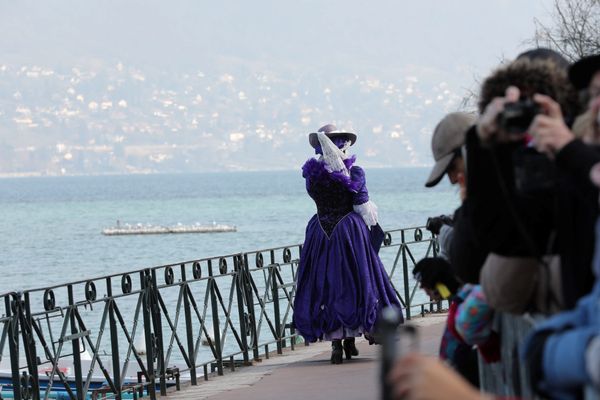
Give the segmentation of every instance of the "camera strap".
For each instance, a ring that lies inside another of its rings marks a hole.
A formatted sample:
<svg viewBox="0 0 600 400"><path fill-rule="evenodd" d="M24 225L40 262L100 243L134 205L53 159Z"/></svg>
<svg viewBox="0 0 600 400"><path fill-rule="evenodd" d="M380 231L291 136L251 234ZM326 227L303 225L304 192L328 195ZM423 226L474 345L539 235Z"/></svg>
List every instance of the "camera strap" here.
<svg viewBox="0 0 600 400"><path fill-rule="evenodd" d="M531 256L539 260L541 259L541 255L537 251L535 244L525 227L522 220L518 214L511 199L506 182L502 175L499 163L493 148L490 152L490 156L494 169L495 174L498 181L500 190L508 211L518 231L525 243Z"/></svg>
<svg viewBox="0 0 600 400"><path fill-rule="evenodd" d="M532 257L536 259L540 269L537 279L542 281L538 281L537 289L538 293L534 293L533 296L539 299L541 294L544 305L538 303L538 308L544 308L546 309L537 311L548 312L552 310L558 310L563 308L562 302L559 297L561 294L560 279L554 275L560 274L560 256L556 254L552 254L552 250L556 240L557 234L555 230L550 233L548 243L546 250L546 256L539 254L533 240L527 231L511 200L507 185L501 172L498 160L494 151L490 151L491 158L499 185L501 193L511 217L516 226L517 230L522 237ZM535 302L535 298L530 300L530 304ZM558 261L558 268L553 268L556 264ZM556 288L557 284L560 287Z"/></svg>

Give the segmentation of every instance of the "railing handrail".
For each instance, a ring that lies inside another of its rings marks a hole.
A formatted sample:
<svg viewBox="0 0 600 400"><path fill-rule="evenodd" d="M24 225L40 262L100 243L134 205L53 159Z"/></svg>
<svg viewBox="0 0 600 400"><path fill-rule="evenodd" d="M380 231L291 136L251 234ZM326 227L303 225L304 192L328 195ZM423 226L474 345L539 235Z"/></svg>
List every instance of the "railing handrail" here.
<svg viewBox="0 0 600 400"><path fill-rule="evenodd" d="M295 244L189 260L105 275L0 295L5 301L5 316L0 319L0 360L5 343L10 349L13 398L20 400L26 394L38 399L42 390L37 365L44 364L51 368L49 382L53 388L64 386L70 398L77 399L90 391L93 369L99 367L110 387L106 390L119 397L124 390L145 389L153 400L157 391L166 394L169 365L174 357L182 362L177 373L189 371L192 384L196 384L197 369L202 367L205 380L209 375L208 367L215 368L220 376L229 362L231 369L241 354L244 364L260 358L262 349L265 357L269 357L269 346L275 345L278 354L288 345L293 349L298 339L292 320L296 273L303 244ZM409 283L409 266L416 262L412 245L426 244L425 255L435 255L437 247L434 236L424 238L424 226L387 230L382 248L396 256L387 273L410 319L412 307L423 307L429 303L414 304ZM65 375L57 374L59 363L65 358L73 361L75 384L73 388ZM139 382L133 386L124 387L124 380L131 368L138 369ZM85 347L93 357L88 371L83 371L81 353ZM207 340L207 357L199 361L200 343ZM134 340L141 337L147 350L144 357ZM107 361L103 348L110 344L111 361Z"/></svg>
<svg viewBox="0 0 600 400"><path fill-rule="evenodd" d="M157 270L168 267L178 267L183 264L192 264L196 262L204 262L239 256L282 250L289 248L299 247L303 243L296 243L287 245L235 253L231 253L223 255L213 256L176 262L167 264L163 264L156 266L140 268L123 272L119 272L82 279L78 280L55 284L50 286L36 287L18 291L7 292L6 294L15 293L13 294L28 292L39 292L48 289L54 289L71 285L75 285L84 284L90 281L98 281L110 278L120 277L127 274L130 275L150 270ZM410 227L398 228L384 231L390 234L398 232L403 232L415 230L424 230L426 226L412 226ZM390 247L400 246L399 242L388 245L383 244L383 247ZM416 240L403 242L402 244L411 244L421 242ZM1 298L5 294L0 294Z"/></svg>

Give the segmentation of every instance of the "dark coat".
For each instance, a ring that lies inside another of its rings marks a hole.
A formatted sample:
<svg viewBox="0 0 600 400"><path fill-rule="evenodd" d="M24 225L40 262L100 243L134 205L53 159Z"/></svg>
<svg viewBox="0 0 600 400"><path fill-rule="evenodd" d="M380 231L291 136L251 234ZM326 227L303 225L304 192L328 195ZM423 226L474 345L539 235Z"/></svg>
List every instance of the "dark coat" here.
<svg viewBox="0 0 600 400"><path fill-rule="evenodd" d="M465 282L475 283L479 282L479 272L488 253L492 252L506 256L529 256L538 258L545 254L560 254L563 285L563 297L568 308L573 307L578 299L590 291L593 283L593 276L590 268L594 242L594 221L598 211L598 190L589 183L589 171L594 163L600 161L600 153L577 140L572 142L559 152L554 163L524 143L498 144L488 147L482 146L474 128L467 133L466 145L467 151L467 199L457 213L455 238L452 245L451 261L457 275ZM459 229L466 235L460 239Z"/></svg>

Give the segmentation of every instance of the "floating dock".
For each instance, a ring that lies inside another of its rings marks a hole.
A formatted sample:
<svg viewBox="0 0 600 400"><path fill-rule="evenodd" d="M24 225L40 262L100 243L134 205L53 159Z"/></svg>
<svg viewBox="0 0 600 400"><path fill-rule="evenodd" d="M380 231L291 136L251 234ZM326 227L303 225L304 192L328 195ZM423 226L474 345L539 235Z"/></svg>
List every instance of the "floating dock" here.
<svg viewBox="0 0 600 400"><path fill-rule="evenodd" d="M115 227L103 229L102 234L107 236L124 235L164 234L191 233L211 233L236 232L237 228L231 225L219 224L199 225L201 224L191 225L159 226L155 225L131 225L127 224L123 225L120 224Z"/></svg>

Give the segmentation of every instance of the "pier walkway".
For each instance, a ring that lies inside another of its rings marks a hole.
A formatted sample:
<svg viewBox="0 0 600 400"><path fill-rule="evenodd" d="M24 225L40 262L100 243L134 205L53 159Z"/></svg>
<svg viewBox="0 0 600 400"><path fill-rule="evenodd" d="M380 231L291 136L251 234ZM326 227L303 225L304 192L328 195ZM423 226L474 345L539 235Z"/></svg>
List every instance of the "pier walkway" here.
<svg viewBox="0 0 600 400"><path fill-rule="evenodd" d="M268 359L264 359L250 367L239 368L234 372L226 371L224 376L211 377L209 381L199 381L198 386L188 386L177 392L170 392L166 398L173 400L202 399L219 400L263 400L268 399L305 400L329 399L362 400L379 398L379 346L371 346L362 338L357 343L360 353L357 358L339 365L330 365L330 342L313 343L309 346L297 345L295 352L285 349L283 355L274 355ZM419 327L419 346L422 353L432 355L437 354L441 337L446 319L446 314L430 314L423 318L415 318L409 322Z"/></svg>

